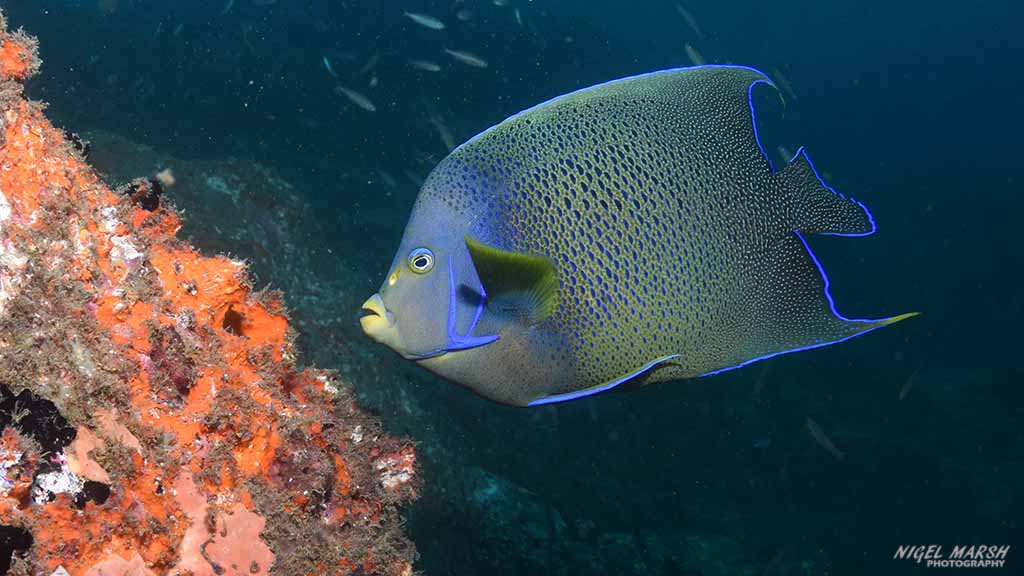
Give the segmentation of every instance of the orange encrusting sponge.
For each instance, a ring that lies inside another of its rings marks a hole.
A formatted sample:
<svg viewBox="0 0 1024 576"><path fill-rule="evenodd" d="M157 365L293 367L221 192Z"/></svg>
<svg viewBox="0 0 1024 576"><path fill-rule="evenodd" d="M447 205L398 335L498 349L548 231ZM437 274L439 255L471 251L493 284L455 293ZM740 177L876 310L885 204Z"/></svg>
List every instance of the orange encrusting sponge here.
<svg viewBox="0 0 1024 576"><path fill-rule="evenodd" d="M61 131L49 124L39 106L23 98L20 84L39 67L33 39L9 32L0 14L0 386L13 403L0 440L0 525L17 528L31 536L31 545L15 550L11 573L89 575L190 574L201 576L245 574L411 574L416 551L403 533L397 506L416 497L415 451L410 442L384 435L378 422L358 409L352 391L328 371L297 368L287 314L278 294L252 291L244 264L224 257L207 257L175 237L180 218L166 205L150 210L104 184ZM33 415L42 410L54 410L47 423Z"/></svg>
<svg viewBox="0 0 1024 576"><path fill-rule="evenodd" d="M31 65L34 60L34 56L31 47L23 43L13 39L9 39L0 44L0 77L9 78L21 81L28 77L32 68Z"/></svg>

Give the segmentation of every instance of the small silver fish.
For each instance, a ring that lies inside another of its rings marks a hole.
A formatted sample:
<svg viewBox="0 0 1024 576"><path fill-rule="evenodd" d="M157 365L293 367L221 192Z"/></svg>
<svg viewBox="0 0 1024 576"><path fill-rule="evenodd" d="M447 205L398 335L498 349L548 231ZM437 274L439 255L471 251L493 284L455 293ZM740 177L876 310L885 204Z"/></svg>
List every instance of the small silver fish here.
<svg viewBox="0 0 1024 576"><path fill-rule="evenodd" d="M223 9L219 12L218 16L223 16L229 13L234 5L235 0L228 0Z"/></svg>
<svg viewBox="0 0 1024 576"><path fill-rule="evenodd" d="M488 64L485 60L469 52L445 48L444 51L456 60L471 67L482 68L487 68Z"/></svg>
<svg viewBox="0 0 1024 576"><path fill-rule="evenodd" d="M331 64L328 58L325 55L322 60L325 68L329 74L333 77L338 77L337 73L333 69Z"/></svg>
<svg viewBox="0 0 1024 576"><path fill-rule="evenodd" d="M773 76L776 83L781 89L795 101L799 100L791 84L786 76L777 67L773 67L772 69Z"/></svg>
<svg viewBox="0 0 1024 576"><path fill-rule="evenodd" d="M704 64L705 60L701 54L693 46L686 42L685 46L685 50L688 57L694 65L699 66Z"/></svg>
<svg viewBox="0 0 1024 576"><path fill-rule="evenodd" d="M402 172L411 183L418 188L422 187L425 179L418 174L409 169L403 169Z"/></svg>
<svg viewBox="0 0 1024 576"><path fill-rule="evenodd" d="M441 66L433 61L410 59L407 62L410 67L423 71L432 72L438 72L441 70Z"/></svg>
<svg viewBox="0 0 1024 576"><path fill-rule="evenodd" d="M496 6L501 7L505 7L509 5L509 0L493 0L493 4Z"/></svg>
<svg viewBox="0 0 1024 576"><path fill-rule="evenodd" d="M363 66L358 72L359 75L363 75L373 70L376 66L378 62L379 58L379 54L374 53Z"/></svg>
<svg viewBox="0 0 1024 576"><path fill-rule="evenodd" d="M378 176L383 183L389 188L394 189L398 187L398 183L394 176L388 172L376 166L375 170Z"/></svg>
<svg viewBox="0 0 1024 576"><path fill-rule="evenodd" d="M445 24L440 19L426 14L418 13L404 12L404 16L408 18L419 25L432 30L441 30L445 29Z"/></svg>
<svg viewBox="0 0 1024 576"><path fill-rule="evenodd" d="M777 151L782 161L787 163L791 161L794 157L793 151L784 146L781 145L777 146Z"/></svg>
<svg viewBox="0 0 1024 576"><path fill-rule="evenodd" d="M362 109L369 112L375 112L377 109L375 105L365 96L355 91L340 85L335 87L335 92L346 97L357 106Z"/></svg>
<svg viewBox="0 0 1024 576"><path fill-rule="evenodd" d="M467 22L471 20L473 16L472 10L464 9L460 9L456 14L457 19L463 22Z"/></svg>
<svg viewBox="0 0 1024 576"><path fill-rule="evenodd" d="M830 439L823 430L814 420L807 416L806 419L806 425L813 439L823 448L830 453L836 458L840 460L844 458L845 453L839 450Z"/></svg>
<svg viewBox="0 0 1024 576"><path fill-rule="evenodd" d="M457 145L450 131L439 116L430 116L429 121L435 128L441 140L449 152L453 150Z"/></svg>
<svg viewBox="0 0 1024 576"><path fill-rule="evenodd" d="M917 379L919 371L918 369L915 369L906 380L901 387L899 393L898 399L902 401L906 398Z"/></svg>
<svg viewBox="0 0 1024 576"><path fill-rule="evenodd" d="M675 6L677 11L691 29L699 39L703 39L703 34L695 19L681 4L677 3Z"/></svg>

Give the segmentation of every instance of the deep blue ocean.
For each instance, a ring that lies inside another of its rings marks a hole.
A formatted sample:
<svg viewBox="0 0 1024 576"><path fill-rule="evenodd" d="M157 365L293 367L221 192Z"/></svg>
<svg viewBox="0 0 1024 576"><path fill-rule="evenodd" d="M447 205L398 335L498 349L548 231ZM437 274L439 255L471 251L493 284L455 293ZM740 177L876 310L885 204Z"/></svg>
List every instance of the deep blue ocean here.
<svg viewBox="0 0 1024 576"><path fill-rule="evenodd" d="M97 168L119 182L161 167L259 165L295 198L243 193L243 208L178 187L168 194L187 213L184 233L203 249L249 258L261 283L282 288L298 324L305 362L338 369L389 429L419 442L423 495L408 511L408 532L421 554L416 567L426 575L893 575L956 572L894 557L901 545L1010 545L1008 566L963 572L1024 574L1024 369L1022 365L1024 188L1021 105L1024 5L1010 0L810 2L670 0L392 0L1 0L10 23L40 37L43 68L27 87L55 123L92 141ZM806 148L830 184L870 206L880 230L867 238L813 237L812 244L829 274L838 308L849 317L875 317L918 309L922 316L836 346L784 356L721 375L530 409L502 407L418 369L363 336L356 311L385 277L422 180L454 145L529 106L567 92L623 76L692 64L697 55L706 62L755 66L777 80L787 100L784 110L768 91L758 95L766 150ZM443 31L419 24L405 11L442 19ZM445 48L472 53L486 68L458 61ZM824 447L811 428L820 428L843 457Z"/></svg>

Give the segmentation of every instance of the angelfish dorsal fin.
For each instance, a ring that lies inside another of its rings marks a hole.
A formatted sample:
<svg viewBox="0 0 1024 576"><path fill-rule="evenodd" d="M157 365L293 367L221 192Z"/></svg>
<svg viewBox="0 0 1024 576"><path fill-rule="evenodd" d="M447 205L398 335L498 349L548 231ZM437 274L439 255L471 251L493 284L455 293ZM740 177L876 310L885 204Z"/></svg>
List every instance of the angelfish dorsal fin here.
<svg viewBox="0 0 1024 576"><path fill-rule="evenodd" d="M557 308L559 297L557 276L552 261L542 256L504 250L478 242L467 236L465 241L477 273L489 297L513 296L522 298L528 308L528 316L531 323L537 323L551 316Z"/></svg>
<svg viewBox="0 0 1024 576"><path fill-rule="evenodd" d="M805 149L801 146L787 167L775 175L782 184L788 208L787 223L791 230L809 233L844 236L866 236L875 232L876 226L872 215L864 204L840 193L826 184L811 161Z"/></svg>

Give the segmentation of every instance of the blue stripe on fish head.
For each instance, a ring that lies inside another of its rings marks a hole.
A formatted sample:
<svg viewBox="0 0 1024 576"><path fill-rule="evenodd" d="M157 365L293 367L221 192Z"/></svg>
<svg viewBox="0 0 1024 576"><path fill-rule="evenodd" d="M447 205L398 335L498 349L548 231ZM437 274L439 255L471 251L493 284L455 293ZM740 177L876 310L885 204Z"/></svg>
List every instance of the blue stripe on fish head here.
<svg viewBox="0 0 1024 576"><path fill-rule="evenodd" d="M375 330L364 325L367 334L409 359L420 360L486 345L498 339L498 335L474 333L484 314L486 294L475 271L464 240L473 220L465 210L460 210L429 195L421 195L415 206L401 243L378 294L385 310L386 326L370 323ZM424 188L437 184L429 179Z"/></svg>

